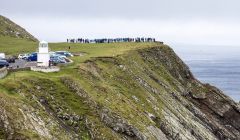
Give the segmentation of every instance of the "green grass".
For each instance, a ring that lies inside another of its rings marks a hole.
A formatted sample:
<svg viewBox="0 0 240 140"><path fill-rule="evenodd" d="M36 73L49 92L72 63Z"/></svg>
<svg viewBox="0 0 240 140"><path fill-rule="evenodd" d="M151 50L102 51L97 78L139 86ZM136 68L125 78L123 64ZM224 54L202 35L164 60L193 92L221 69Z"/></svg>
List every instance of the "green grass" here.
<svg viewBox="0 0 240 140"><path fill-rule="evenodd" d="M5 17L0 15L0 36L7 36L12 37L25 39L30 40L36 40L34 41L38 40L35 38L23 28L13 22L9 19Z"/></svg>
<svg viewBox="0 0 240 140"><path fill-rule="evenodd" d="M50 43L49 47L51 51L66 50L75 53L85 53L85 56L77 56L70 58L75 62L65 66L61 66L61 71L57 73L45 73L29 71L23 71L11 73L5 78L0 80L0 90L8 96L12 96L16 98L16 100L22 100L32 106L37 106L36 102L25 99L16 94L17 90L23 88L23 91L27 94L26 98L32 94L36 95L36 97L41 96L48 97L50 95L56 99L50 104L60 104L64 107L68 108L77 114L81 115L85 114L90 117L95 118L98 123L99 127L102 127L92 112L88 110L89 107L85 105L83 100L69 90L60 82L60 78L65 76L70 77L78 82L81 87L100 105L104 106L119 114L140 129L144 131L146 125L154 125L152 121L149 120L143 112L155 113L151 104L146 100L151 93L138 84L131 73L127 73L121 70L113 61L119 61L119 63L129 66L128 69L133 71L138 76L142 78L155 87L159 86L145 74L145 70L154 73L141 58L135 50L154 47L160 45L156 43L122 43L100 44L80 44L58 43ZM0 37L0 51L10 55L17 55L20 53L24 53L36 51L38 43L9 37ZM94 68L95 67L87 66L86 60L92 60L97 65L95 68L99 68L101 72L97 71L94 76ZM41 94L34 91L28 91L28 89L33 89L35 88L37 83L44 88ZM107 135L106 137L111 138L111 131L103 127L98 129ZM103 61L95 57L114 57L109 59L109 62ZM163 104L159 100L157 107L161 108ZM137 103L133 98L135 95L139 100ZM131 63L133 62L137 63L139 67ZM54 91L48 90L54 87ZM161 92L164 89L158 88ZM160 98L155 95L151 95L157 98ZM138 123L142 121L142 125ZM108 132L104 132L104 130L108 130ZM81 70L85 68L86 71ZM72 48L69 50L69 46Z"/></svg>
<svg viewBox="0 0 240 140"><path fill-rule="evenodd" d="M109 43L97 44L85 44L65 43L49 43L49 47L51 51L64 50L72 52L73 53L83 52L87 53L87 55L81 58L85 59L90 57L105 56L115 56L123 53L129 50L131 50L145 47L149 47L153 45L155 43L113 43L107 44ZM38 47L38 42L35 42L27 40L4 36L0 36L0 46L1 52L3 52L9 55L17 55L20 53L28 53L37 51ZM72 48L69 50L69 46Z"/></svg>
<svg viewBox="0 0 240 140"><path fill-rule="evenodd" d="M11 37L4 36L0 36L0 52L5 53L7 55L14 55L18 56L18 54L22 53L26 53L36 51L36 47L35 47L37 44L37 42L30 41L22 39L15 38Z"/></svg>
<svg viewBox="0 0 240 140"><path fill-rule="evenodd" d="M17 72L8 76L7 79L19 79L20 77L31 76L36 75L41 77L52 78L61 76L66 75L70 75L74 77L78 76L77 75L77 70L74 68L77 68L83 62L92 58L93 57L113 57L119 55L120 55L131 50L141 49L151 47L152 47L158 44L154 43L113 43L107 44L109 43L99 44L76 44L70 43L72 44L66 43L51 43L50 42L49 47L51 51L65 50L69 51L73 53L85 53L85 55L83 56L76 56L71 58L74 62L74 63L67 66L65 66L61 67L61 72L57 73L43 74L45 73L27 71L19 72ZM16 56L21 53L25 53L34 52L36 51L38 47L38 43L22 39L18 39L10 37L6 37L0 36L0 50L8 55L16 55ZM71 49L69 50L69 46L71 46Z"/></svg>

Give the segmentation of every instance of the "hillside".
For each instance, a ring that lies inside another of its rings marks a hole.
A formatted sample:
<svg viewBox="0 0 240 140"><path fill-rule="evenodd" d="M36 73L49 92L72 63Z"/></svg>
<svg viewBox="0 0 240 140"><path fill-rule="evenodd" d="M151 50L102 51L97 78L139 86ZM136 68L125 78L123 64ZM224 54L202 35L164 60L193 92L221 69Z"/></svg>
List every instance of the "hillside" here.
<svg viewBox="0 0 240 140"><path fill-rule="evenodd" d="M76 56L72 58L75 63L65 66L61 66L61 71L57 73L45 73L29 71L21 71L9 73L7 77L0 80L0 139L61 139L65 140L76 139L102 139L111 140L115 139L142 140L148 139L153 140L226 140L240 140L240 106L218 89L208 84L203 84L194 77L187 66L174 52L169 46L156 43L123 43L101 44L84 44L50 43L51 50L66 50L71 45L70 51L74 53L81 53L85 56ZM24 39L16 39L13 44L4 37L0 37L2 40L0 46L3 52L8 52L8 54L17 54L23 51L34 51L37 44L31 41L27 41ZM24 46L24 50L16 48L17 44Z"/></svg>
<svg viewBox="0 0 240 140"><path fill-rule="evenodd" d="M140 44L134 43L127 47L132 49L115 56L99 56L84 58L85 59L74 58L75 63L69 66L62 67L62 71L59 73L46 74L27 71L12 73L6 78L0 81L1 92L0 96L1 106L0 112L1 137L10 139L15 138L30 139L34 138L41 139L70 139L74 138L93 139L181 139L238 139L240 136L239 130L240 118L240 110L236 103L226 96L220 91L214 87L202 84L194 78L188 68L176 55L168 46L156 44ZM83 46L78 50L85 48L89 54L95 50L90 50L88 46ZM118 49L124 48L125 43L115 45L119 45ZM107 47L102 46L104 50L111 49ZM136 48L137 45L143 46L140 48Z"/></svg>
<svg viewBox="0 0 240 140"><path fill-rule="evenodd" d="M5 17L0 15L0 36L6 36L15 38L19 38L33 41L37 41L37 39L29 33L23 28L13 22L9 19Z"/></svg>

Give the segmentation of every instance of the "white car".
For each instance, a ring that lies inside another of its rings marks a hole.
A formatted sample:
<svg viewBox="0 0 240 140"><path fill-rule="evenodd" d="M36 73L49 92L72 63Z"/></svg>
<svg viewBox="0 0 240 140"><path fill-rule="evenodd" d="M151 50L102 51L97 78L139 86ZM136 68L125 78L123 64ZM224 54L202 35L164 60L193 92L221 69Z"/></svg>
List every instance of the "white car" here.
<svg viewBox="0 0 240 140"><path fill-rule="evenodd" d="M27 59L29 56L29 54L19 54L18 57L18 59Z"/></svg>
<svg viewBox="0 0 240 140"><path fill-rule="evenodd" d="M5 53L0 53L0 58L4 59L5 57Z"/></svg>

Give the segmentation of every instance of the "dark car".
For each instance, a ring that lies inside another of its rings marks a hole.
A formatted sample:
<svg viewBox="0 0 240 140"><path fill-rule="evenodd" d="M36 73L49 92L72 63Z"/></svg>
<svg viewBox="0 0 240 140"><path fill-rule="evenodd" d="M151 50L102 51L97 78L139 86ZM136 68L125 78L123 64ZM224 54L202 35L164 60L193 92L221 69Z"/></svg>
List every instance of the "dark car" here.
<svg viewBox="0 0 240 140"><path fill-rule="evenodd" d="M14 56L10 56L12 57L9 57L1 60L5 60L9 63L15 63L16 57Z"/></svg>
<svg viewBox="0 0 240 140"><path fill-rule="evenodd" d="M73 57L73 56L70 52L64 51L56 51L55 54L64 56L69 57Z"/></svg>
<svg viewBox="0 0 240 140"><path fill-rule="evenodd" d="M11 57L6 59L8 63L15 63L16 58L15 57Z"/></svg>
<svg viewBox="0 0 240 140"><path fill-rule="evenodd" d="M31 53L27 59L27 61L37 61L37 53L32 53L32 55Z"/></svg>
<svg viewBox="0 0 240 140"><path fill-rule="evenodd" d="M55 55L56 56L51 56L50 58L50 62L55 65L61 63L67 63L65 59L59 56Z"/></svg>
<svg viewBox="0 0 240 140"><path fill-rule="evenodd" d="M1 69L3 67L8 67L9 65L9 63L5 60L0 60L0 65Z"/></svg>
<svg viewBox="0 0 240 140"><path fill-rule="evenodd" d="M16 57L14 56L9 56L5 58L0 58L0 60L3 60L8 62L9 63L15 63Z"/></svg>

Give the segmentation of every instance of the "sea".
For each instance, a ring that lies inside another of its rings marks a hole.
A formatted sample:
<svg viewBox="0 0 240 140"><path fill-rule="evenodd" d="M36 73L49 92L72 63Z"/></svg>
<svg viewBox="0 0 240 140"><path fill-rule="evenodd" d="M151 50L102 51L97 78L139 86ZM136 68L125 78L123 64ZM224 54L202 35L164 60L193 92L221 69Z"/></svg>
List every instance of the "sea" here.
<svg viewBox="0 0 240 140"><path fill-rule="evenodd" d="M215 86L221 90L227 95L237 102L239 102L240 100L240 46L232 46L210 45L212 46L204 45L178 45L174 44L176 45L171 45L175 52L190 68L190 69L194 75L197 79L204 83L208 83L214 86Z"/></svg>

